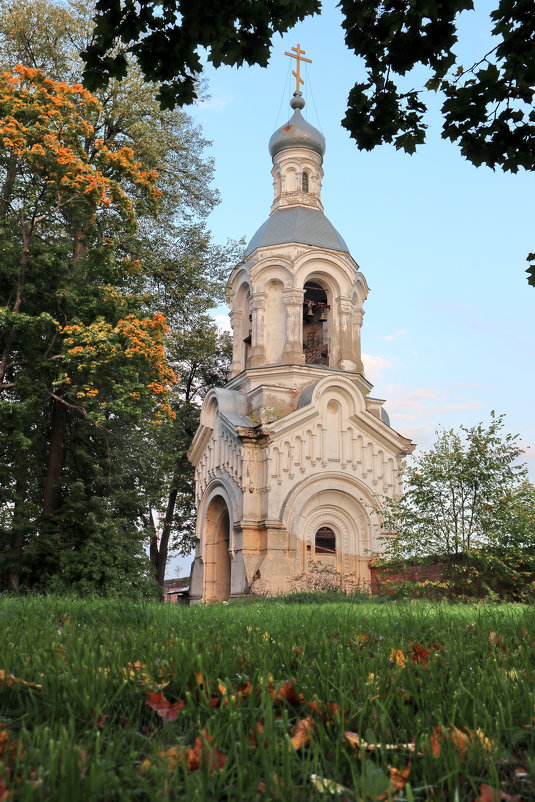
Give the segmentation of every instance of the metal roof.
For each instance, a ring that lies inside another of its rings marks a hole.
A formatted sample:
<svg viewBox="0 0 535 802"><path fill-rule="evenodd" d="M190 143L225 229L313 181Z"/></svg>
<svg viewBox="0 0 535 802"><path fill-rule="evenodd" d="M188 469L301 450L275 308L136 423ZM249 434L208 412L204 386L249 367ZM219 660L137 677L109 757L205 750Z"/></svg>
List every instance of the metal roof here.
<svg viewBox="0 0 535 802"><path fill-rule="evenodd" d="M247 246L246 253L251 254L256 248L287 243L300 243L338 251L348 252L348 247L343 239L323 213L318 209L300 206L286 208L280 208L274 211L255 234Z"/></svg>
<svg viewBox="0 0 535 802"><path fill-rule="evenodd" d="M269 143L269 151L272 157L282 150L290 148L300 147L311 149L323 157L326 147L325 139L322 133L304 119L299 108L295 108L294 114L289 121L275 131L271 137Z"/></svg>

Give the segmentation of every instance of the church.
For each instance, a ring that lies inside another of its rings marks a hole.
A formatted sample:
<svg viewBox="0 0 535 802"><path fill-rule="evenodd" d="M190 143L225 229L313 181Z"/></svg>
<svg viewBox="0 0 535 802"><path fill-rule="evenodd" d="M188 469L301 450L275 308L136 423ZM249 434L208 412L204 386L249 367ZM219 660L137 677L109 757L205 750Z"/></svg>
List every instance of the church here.
<svg viewBox="0 0 535 802"><path fill-rule="evenodd" d="M392 428L382 400L371 396L372 386L365 376L361 355L361 328L368 285L344 240L325 215L321 198L325 138L301 115L305 104L301 91L300 62L305 60L299 45L294 49L296 90L290 103L293 113L288 122L273 133L270 140L274 197L269 216L248 243L245 261L236 267L229 278L233 354L231 374L224 388L212 388L204 398L200 423L188 454L196 472L197 542L189 593L191 602L228 601L257 590L273 596L293 589L295 578L323 565L366 588L370 580L370 559L381 550L381 498L398 496L400 462L415 446Z"/></svg>

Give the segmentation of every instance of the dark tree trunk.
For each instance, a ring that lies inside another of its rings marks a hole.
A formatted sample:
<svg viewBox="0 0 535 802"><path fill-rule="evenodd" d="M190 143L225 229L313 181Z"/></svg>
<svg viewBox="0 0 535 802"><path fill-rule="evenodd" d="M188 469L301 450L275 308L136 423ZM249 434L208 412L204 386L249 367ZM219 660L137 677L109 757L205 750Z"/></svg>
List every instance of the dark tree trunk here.
<svg viewBox="0 0 535 802"><path fill-rule="evenodd" d="M43 513L47 516L55 516L59 510L61 497L61 480L65 459L65 437L67 418L67 406L56 400L52 400L52 411L48 457L43 497Z"/></svg>
<svg viewBox="0 0 535 802"><path fill-rule="evenodd" d="M27 485L25 481L18 480L16 487L16 502L14 507L9 549L10 553L9 560L9 566L5 578L7 591L18 591L20 584L20 569L25 541L24 510L27 502L26 495Z"/></svg>
<svg viewBox="0 0 535 802"><path fill-rule="evenodd" d="M179 477L177 472L174 472L173 477L160 538L158 543L156 528L152 521L152 528L153 532L150 543L149 553L153 571L160 593L160 598L163 602L165 594L164 588L165 572L168 554L168 548L178 491L178 483Z"/></svg>

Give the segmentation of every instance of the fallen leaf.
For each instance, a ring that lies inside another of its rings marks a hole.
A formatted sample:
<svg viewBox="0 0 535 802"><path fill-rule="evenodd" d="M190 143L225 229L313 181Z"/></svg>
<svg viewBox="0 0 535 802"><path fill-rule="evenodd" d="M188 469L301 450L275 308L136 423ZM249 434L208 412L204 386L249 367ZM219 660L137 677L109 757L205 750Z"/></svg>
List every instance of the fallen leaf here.
<svg viewBox="0 0 535 802"><path fill-rule="evenodd" d="M301 700L295 689L294 683L290 680L285 680L281 686L270 689L270 693L274 702L284 701L295 706L299 705Z"/></svg>
<svg viewBox="0 0 535 802"><path fill-rule="evenodd" d="M405 655L403 651L399 649L391 648L390 653L390 662L397 666L404 667L406 662Z"/></svg>
<svg viewBox="0 0 535 802"><path fill-rule="evenodd" d="M394 744L370 743L361 738L355 733L348 731L344 733L344 737L353 748L362 748L369 751L378 750L392 751L401 750L407 750L410 752L415 752L415 742L413 742Z"/></svg>
<svg viewBox="0 0 535 802"><path fill-rule="evenodd" d="M449 740L463 759L466 755L467 749L470 744L479 744L485 751L490 752L494 750L495 745L483 732L479 727L474 733L466 727L464 732L454 726L443 728L437 725L431 734L431 752L434 757L439 757L441 753L441 749L440 742Z"/></svg>
<svg viewBox="0 0 535 802"><path fill-rule="evenodd" d="M39 684L34 683L15 676L15 675L5 672L5 670L0 669L0 684L3 684L9 687L16 685L21 685L25 687L41 690L43 687Z"/></svg>
<svg viewBox="0 0 535 802"><path fill-rule="evenodd" d="M310 774L310 780L313 785L319 792L324 793L334 794L351 793L350 789L330 779L321 777L315 774Z"/></svg>
<svg viewBox="0 0 535 802"><path fill-rule="evenodd" d="M163 693L157 693L149 691L146 694L146 704L152 709L165 721L171 722L175 720L185 707L185 702L182 700L172 703L165 697Z"/></svg>
<svg viewBox="0 0 535 802"><path fill-rule="evenodd" d="M207 734L204 728L201 734L196 739L193 748L185 748L181 746L174 747L157 753L158 758L166 763L169 771L173 771L178 764L185 763L189 771L197 771L203 763L209 768L210 773L223 768L226 763L227 757L219 752L215 744L211 745L213 738ZM143 773L152 767L153 763L148 757L141 765L140 770Z"/></svg>
<svg viewBox="0 0 535 802"><path fill-rule="evenodd" d="M213 740L212 736L207 735L206 730L203 728L201 735L197 737L193 749L185 749L186 765L190 771L194 771L198 769L203 762L206 765L211 773L224 767L228 758L218 751L215 743L211 746Z"/></svg>
<svg viewBox="0 0 535 802"><path fill-rule="evenodd" d="M251 742L253 746L257 747L257 735L263 734L264 730L264 725L262 721L257 721L251 737Z"/></svg>
<svg viewBox="0 0 535 802"><path fill-rule="evenodd" d="M411 657L412 661L416 664L421 664L424 669L427 668L429 658L433 650L422 647L419 643L411 643Z"/></svg>
<svg viewBox="0 0 535 802"><path fill-rule="evenodd" d="M400 770L394 767L389 767L390 777L390 789L393 794L404 789L410 775L411 766L410 762L405 768Z"/></svg>
<svg viewBox="0 0 535 802"><path fill-rule="evenodd" d="M483 783L479 787L479 798L474 802L522 802L521 796L517 795L511 795Z"/></svg>
<svg viewBox="0 0 535 802"><path fill-rule="evenodd" d="M311 737L315 730L315 722L311 717L307 717L298 721L292 730L292 735L290 739L292 745L296 751L309 743Z"/></svg>

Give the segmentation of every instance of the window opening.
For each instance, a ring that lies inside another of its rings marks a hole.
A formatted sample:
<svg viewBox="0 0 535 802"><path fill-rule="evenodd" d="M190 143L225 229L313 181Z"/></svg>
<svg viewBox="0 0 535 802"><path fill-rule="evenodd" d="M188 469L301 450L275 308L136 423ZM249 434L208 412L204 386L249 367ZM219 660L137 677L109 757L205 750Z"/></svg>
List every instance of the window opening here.
<svg viewBox="0 0 535 802"><path fill-rule="evenodd" d="M329 365L329 354L326 325L328 321L327 313L330 308L327 302L327 294L321 285L315 282L307 282L304 287L305 292L303 302L303 347L306 363L325 365Z"/></svg>
<svg viewBox="0 0 535 802"><path fill-rule="evenodd" d="M316 532L315 541L315 554L327 554L336 555L336 537L334 531L329 527L322 527Z"/></svg>
<svg viewBox="0 0 535 802"><path fill-rule="evenodd" d="M303 193L308 193L309 191L309 177L307 172L303 172L301 179L302 189Z"/></svg>

